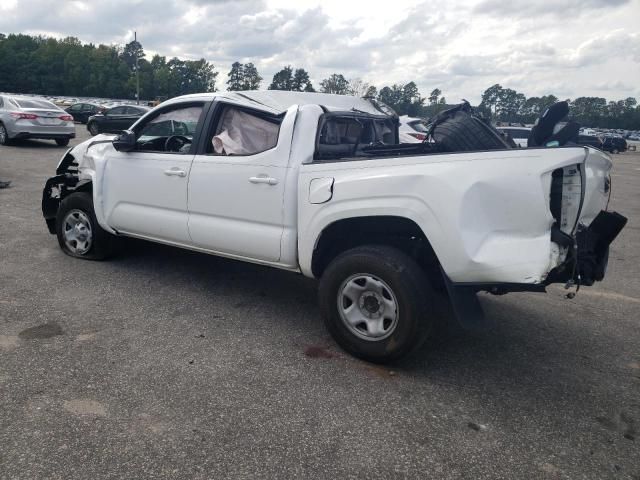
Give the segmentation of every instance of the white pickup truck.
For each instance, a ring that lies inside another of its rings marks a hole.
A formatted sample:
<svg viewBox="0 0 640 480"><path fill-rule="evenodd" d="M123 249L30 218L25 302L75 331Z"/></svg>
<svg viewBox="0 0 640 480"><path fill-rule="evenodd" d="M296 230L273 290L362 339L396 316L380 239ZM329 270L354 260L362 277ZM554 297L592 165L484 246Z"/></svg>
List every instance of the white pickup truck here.
<svg viewBox="0 0 640 480"><path fill-rule="evenodd" d="M612 162L605 153L585 146L455 152L438 150L438 143L398 144L398 119L392 111L370 99L311 93L256 91L197 94L168 100L148 113L119 137L99 135L67 151L43 191L42 210L49 229L65 253L77 258L102 259L113 253L118 236L128 236L283 269L319 279L319 301L329 332L346 351L376 363L394 360L419 347L438 317L437 300L447 298L458 320L469 323L482 317L475 292L542 291L552 282L588 285L604 277L609 245L627 219L607 210Z"/></svg>

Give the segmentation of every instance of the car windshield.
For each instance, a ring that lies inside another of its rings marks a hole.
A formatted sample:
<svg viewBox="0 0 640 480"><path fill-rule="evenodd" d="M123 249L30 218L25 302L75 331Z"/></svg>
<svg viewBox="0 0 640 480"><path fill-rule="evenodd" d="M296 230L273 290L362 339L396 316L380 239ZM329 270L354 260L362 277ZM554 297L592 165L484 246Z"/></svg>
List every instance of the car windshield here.
<svg viewBox="0 0 640 480"><path fill-rule="evenodd" d="M33 99L28 99L16 98L14 100L20 108L29 108L52 109L59 109L54 104L45 100Z"/></svg>

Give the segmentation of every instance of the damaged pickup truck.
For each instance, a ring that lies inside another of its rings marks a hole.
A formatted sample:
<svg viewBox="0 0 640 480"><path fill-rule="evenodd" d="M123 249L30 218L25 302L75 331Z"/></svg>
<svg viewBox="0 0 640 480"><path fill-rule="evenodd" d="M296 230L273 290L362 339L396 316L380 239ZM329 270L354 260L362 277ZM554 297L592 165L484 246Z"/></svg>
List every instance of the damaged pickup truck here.
<svg viewBox="0 0 640 480"><path fill-rule="evenodd" d="M399 144L398 117L388 107L369 99L314 93L258 91L197 94L172 99L151 111L120 136L99 135L67 151L43 191L42 210L49 229L67 255L83 259L102 260L113 254L120 236L135 237L207 253L288 270L319 279L319 303L329 332L348 353L377 363L398 359L420 346L444 310L452 311L464 325L483 318L476 292L543 291L548 284L591 285L605 276L609 245L624 226L626 218L607 209L611 188L611 159L599 150L579 146L515 149L472 113L467 104L447 112L432 125L428 142Z"/></svg>

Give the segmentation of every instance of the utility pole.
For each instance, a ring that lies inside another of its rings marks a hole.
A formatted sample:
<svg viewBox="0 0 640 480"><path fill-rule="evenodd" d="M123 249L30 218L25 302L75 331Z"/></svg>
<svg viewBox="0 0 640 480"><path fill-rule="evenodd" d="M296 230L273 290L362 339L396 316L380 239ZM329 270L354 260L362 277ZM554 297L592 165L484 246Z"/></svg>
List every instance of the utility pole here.
<svg viewBox="0 0 640 480"><path fill-rule="evenodd" d="M138 57L138 53L136 48L135 58L136 74L136 104L139 105L139 78ZM137 32L134 31L134 42L136 42L136 47L137 45Z"/></svg>

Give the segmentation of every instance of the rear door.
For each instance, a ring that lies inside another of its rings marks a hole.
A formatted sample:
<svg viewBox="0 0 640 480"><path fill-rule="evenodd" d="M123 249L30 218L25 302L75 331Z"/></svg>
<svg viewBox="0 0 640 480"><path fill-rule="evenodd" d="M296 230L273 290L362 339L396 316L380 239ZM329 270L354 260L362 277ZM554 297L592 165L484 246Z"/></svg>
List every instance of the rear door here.
<svg viewBox="0 0 640 480"><path fill-rule="evenodd" d="M83 123L87 123L89 116L90 116L94 114L95 109L94 105L90 104L82 104L82 108L77 117L74 113L74 118L79 121Z"/></svg>
<svg viewBox="0 0 640 480"><path fill-rule="evenodd" d="M195 246L223 254L268 262L278 262L281 257L281 240L283 235L285 182L287 176L292 134L298 107L292 107L284 117L223 103L217 103L213 119L206 131L202 150L195 156L189 181L189 232Z"/></svg>

